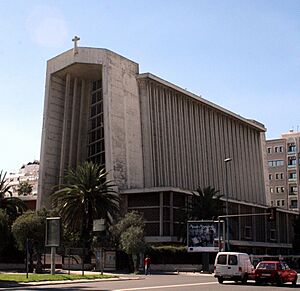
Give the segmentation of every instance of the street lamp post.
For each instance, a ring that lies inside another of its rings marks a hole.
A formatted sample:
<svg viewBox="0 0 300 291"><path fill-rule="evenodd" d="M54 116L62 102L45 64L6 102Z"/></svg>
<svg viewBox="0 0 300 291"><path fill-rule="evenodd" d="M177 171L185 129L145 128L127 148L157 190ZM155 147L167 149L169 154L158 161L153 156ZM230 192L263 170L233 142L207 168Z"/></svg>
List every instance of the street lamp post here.
<svg viewBox="0 0 300 291"><path fill-rule="evenodd" d="M225 188L226 206L226 240L226 246L227 244L226 250L229 251L230 251L229 240L229 221L228 214L229 216L228 199L228 172L227 165L231 160L232 162L232 158L227 158L224 160L225 166Z"/></svg>

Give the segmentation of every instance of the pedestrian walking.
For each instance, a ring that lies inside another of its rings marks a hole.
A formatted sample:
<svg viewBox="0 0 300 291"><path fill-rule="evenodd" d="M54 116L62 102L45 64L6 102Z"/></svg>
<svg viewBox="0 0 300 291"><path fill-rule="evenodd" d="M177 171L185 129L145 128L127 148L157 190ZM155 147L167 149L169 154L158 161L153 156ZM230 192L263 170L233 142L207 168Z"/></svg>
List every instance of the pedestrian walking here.
<svg viewBox="0 0 300 291"><path fill-rule="evenodd" d="M149 256L147 255L145 259L144 260L145 271L145 275L151 274L151 260Z"/></svg>

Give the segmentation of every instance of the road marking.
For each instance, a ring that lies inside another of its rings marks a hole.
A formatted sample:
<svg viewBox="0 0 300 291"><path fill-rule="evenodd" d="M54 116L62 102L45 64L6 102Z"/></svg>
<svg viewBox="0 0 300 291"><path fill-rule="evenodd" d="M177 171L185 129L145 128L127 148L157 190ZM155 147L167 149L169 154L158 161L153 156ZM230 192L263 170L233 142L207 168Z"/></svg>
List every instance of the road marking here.
<svg viewBox="0 0 300 291"><path fill-rule="evenodd" d="M218 282L207 282L203 283L192 283L188 284L170 285L155 286L149 287L138 287L134 288L118 289L112 290L115 291L125 291L142 290L148 290L152 289L169 288L183 287L192 286L196 286L205 285L218 284Z"/></svg>

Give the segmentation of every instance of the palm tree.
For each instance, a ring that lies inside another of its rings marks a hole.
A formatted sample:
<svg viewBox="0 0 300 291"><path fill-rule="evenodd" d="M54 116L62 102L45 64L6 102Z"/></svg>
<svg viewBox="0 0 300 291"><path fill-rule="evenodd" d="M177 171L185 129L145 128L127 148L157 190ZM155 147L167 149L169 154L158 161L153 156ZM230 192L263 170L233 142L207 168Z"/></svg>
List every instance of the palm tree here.
<svg viewBox="0 0 300 291"><path fill-rule="evenodd" d="M5 178L7 173L3 173L3 169L0 173L0 209L2 209L8 217L8 218L10 225L11 225L14 220L25 211L27 210L27 208L25 204L20 198L16 197L12 197L12 193L10 189L11 187L8 183ZM8 194L9 196L6 195Z"/></svg>
<svg viewBox="0 0 300 291"><path fill-rule="evenodd" d="M67 183L59 186L60 188L52 194L52 200L53 206L57 208L58 213L61 217L64 224L67 229L72 232L80 232L82 241L85 243L85 247L90 248L92 236L93 219L97 219L102 218L106 219L107 223L111 224L119 211L119 203L120 201L119 194L113 190L114 185L112 181L107 179L108 172L106 171L98 165L91 162L85 162L74 169L68 169L65 179L66 178Z"/></svg>
<svg viewBox="0 0 300 291"><path fill-rule="evenodd" d="M223 196L219 192L219 190L215 190L215 188L209 186L202 189L199 187L193 194L189 203L188 208L188 217L190 220L209 219L213 219L222 214L222 203L219 199Z"/></svg>
<svg viewBox="0 0 300 291"><path fill-rule="evenodd" d="M183 243L186 243L186 235L187 231L186 227L189 220L207 220L216 219L219 215L223 214L223 207L222 202L220 199L223 195L219 194L219 190L215 190L215 188L209 186L203 188L199 187L191 194L193 195L189 197L185 208L178 212L180 225L179 223L178 239L181 239Z"/></svg>
<svg viewBox="0 0 300 291"><path fill-rule="evenodd" d="M24 195L24 196L29 195L33 194L32 193L33 186L26 181L22 182L20 182L18 186L17 191L19 196Z"/></svg>

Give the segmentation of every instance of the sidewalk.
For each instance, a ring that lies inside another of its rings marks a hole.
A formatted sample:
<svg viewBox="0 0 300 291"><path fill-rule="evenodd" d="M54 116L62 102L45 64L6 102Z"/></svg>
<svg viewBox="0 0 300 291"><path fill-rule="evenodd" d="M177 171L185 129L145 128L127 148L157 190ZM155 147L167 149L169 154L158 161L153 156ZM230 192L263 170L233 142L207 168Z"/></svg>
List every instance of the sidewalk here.
<svg viewBox="0 0 300 291"><path fill-rule="evenodd" d="M143 276L139 274L130 274L110 273L104 273L102 274L107 275L116 276L116 278L91 279L82 279L70 280L48 281L31 282L25 283L20 283L9 281L0 281L0 290L9 288L10 289L16 288L35 286L52 285L59 284L82 283L84 283L94 281L94 282L101 281L112 281L133 280L137 280L144 279L144 276ZM90 271L84 271L85 276L86 275L100 275L101 273L102 272ZM68 271L64 270L56 270L55 274L68 274ZM83 271L70 271L70 274L76 274L81 275ZM6 272L4 273L11 274L17 274L16 272ZM26 275L26 273L18 273L22 274Z"/></svg>

